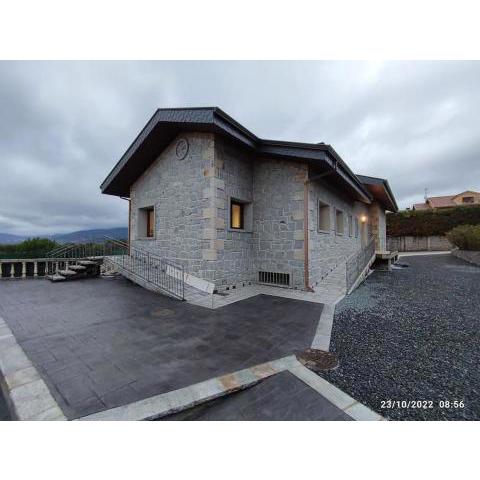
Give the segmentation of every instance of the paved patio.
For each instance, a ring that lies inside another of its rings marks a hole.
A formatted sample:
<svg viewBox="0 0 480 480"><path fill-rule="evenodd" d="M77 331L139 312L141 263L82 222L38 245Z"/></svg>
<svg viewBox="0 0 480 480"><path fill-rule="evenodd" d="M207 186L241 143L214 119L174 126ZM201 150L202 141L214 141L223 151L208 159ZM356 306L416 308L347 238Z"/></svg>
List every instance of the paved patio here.
<svg viewBox="0 0 480 480"><path fill-rule="evenodd" d="M213 310L170 299L145 290L119 277L53 284L44 280L5 281L0 288L0 314L8 324L23 349L34 364L67 417L72 419L133 402L288 355L310 346L322 311L322 304L278 297L261 295Z"/></svg>

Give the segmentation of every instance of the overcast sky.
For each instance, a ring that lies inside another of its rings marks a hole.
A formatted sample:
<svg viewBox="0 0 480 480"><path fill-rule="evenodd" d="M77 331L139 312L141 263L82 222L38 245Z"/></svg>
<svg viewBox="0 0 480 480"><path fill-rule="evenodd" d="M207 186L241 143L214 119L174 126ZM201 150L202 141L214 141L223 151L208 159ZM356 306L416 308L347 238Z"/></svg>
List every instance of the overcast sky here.
<svg viewBox="0 0 480 480"><path fill-rule="evenodd" d="M127 202L118 198L100 194L99 185L141 129L157 107L218 106L260 137L296 141L330 143L356 173L388 178L401 209L422 200L426 186L431 195L453 194L468 189L480 189L480 62L88 62L4 62L0 63L0 232L19 234L51 234L93 228L123 226L127 224Z"/></svg>

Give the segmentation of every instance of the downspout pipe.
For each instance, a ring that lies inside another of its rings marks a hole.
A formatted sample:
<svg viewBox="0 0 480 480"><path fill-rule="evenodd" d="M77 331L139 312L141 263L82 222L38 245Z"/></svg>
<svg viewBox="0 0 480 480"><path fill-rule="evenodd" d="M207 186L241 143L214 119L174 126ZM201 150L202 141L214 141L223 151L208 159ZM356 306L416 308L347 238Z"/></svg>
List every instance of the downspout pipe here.
<svg viewBox="0 0 480 480"><path fill-rule="evenodd" d="M309 177L307 171L307 177L304 183L304 287L306 291L313 292L314 290L310 287L309 282L309 213L309 191L310 183L312 182L328 176L336 172L337 170L337 161L335 161L334 166L331 170L322 173L311 177Z"/></svg>

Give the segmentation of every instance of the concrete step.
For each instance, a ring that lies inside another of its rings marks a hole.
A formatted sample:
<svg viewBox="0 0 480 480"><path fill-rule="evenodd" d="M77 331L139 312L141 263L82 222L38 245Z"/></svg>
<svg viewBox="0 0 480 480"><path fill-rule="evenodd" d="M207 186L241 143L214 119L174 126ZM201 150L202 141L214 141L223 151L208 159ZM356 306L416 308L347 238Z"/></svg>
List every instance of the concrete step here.
<svg viewBox="0 0 480 480"><path fill-rule="evenodd" d="M71 265L67 268L70 270L77 272L84 272L87 268L86 266L82 265Z"/></svg>
<svg viewBox="0 0 480 480"><path fill-rule="evenodd" d="M94 261L90 260L83 260L78 262L79 265L83 266L98 265L98 263Z"/></svg>
<svg viewBox="0 0 480 480"><path fill-rule="evenodd" d="M66 277L58 274L53 274L55 275L50 275L46 276L50 281L55 282L65 281L66 279Z"/></svg>
<svg viewBox="0 0 480 480"><path fill-rule="evenodd" d="M58 274L65 277L69 277L72 276L77 275L77 272L69 269L65 270L60 270L59 269Z"/></svg>

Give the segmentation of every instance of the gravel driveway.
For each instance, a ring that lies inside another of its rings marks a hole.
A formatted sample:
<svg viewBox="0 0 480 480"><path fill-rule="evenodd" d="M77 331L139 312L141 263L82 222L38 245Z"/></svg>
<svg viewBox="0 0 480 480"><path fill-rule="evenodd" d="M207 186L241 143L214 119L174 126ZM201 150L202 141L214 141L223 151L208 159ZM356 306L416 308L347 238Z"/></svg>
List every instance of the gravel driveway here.
<svg viewBox="0 0 480 480"><path fill-rule="evenodd" d="M322 376L388 419L403 420L480 420L480 268L464 262L450 255L427 255L406 258L401 261L410 267L389 272L376 271L353 293L337 305L330 348L338 354L340 362L339 369ZM411 401L425 401L420 405ZM464 407L453 402L464 402ZM410 401L399 405L397 401Z"/></svg>

